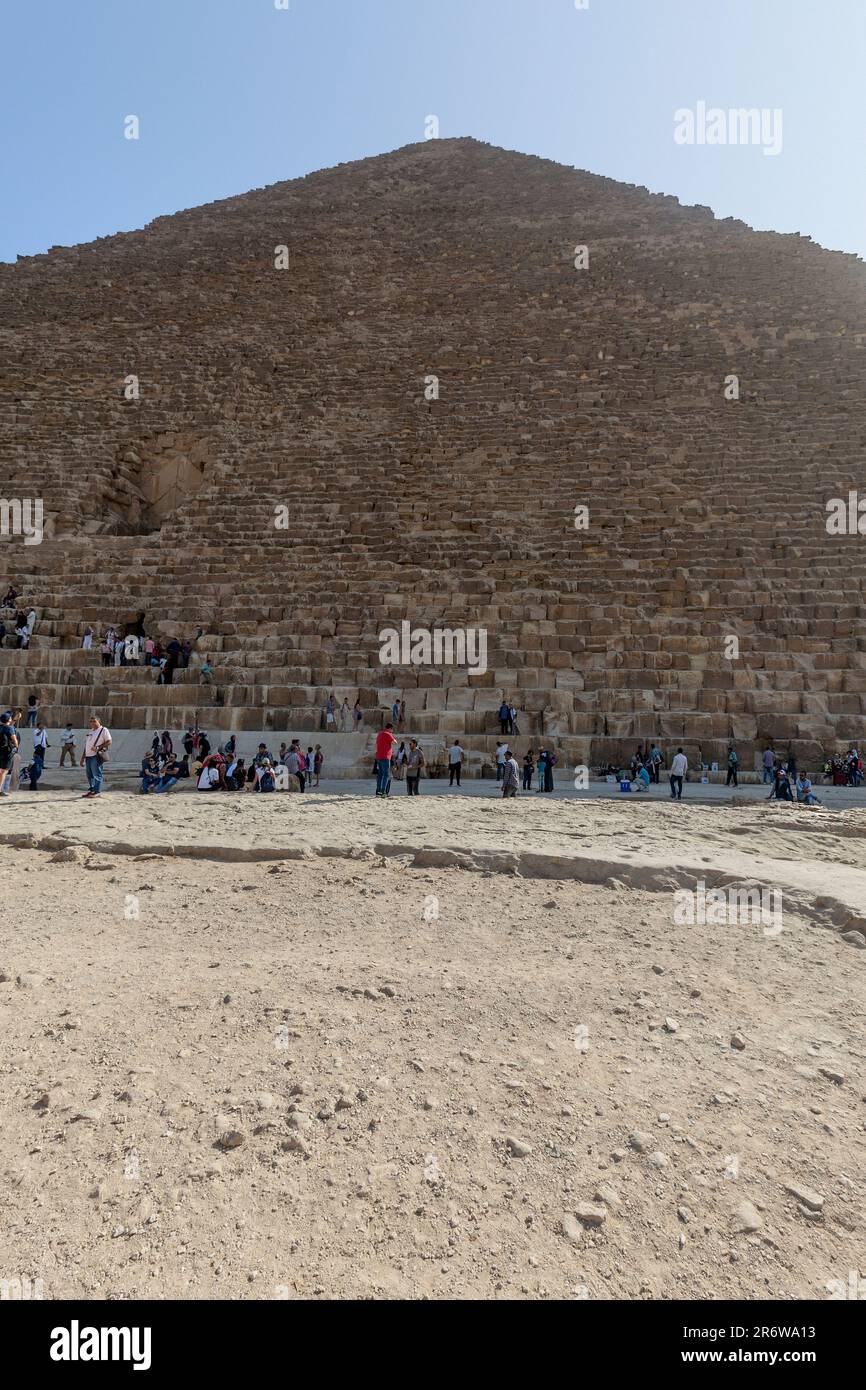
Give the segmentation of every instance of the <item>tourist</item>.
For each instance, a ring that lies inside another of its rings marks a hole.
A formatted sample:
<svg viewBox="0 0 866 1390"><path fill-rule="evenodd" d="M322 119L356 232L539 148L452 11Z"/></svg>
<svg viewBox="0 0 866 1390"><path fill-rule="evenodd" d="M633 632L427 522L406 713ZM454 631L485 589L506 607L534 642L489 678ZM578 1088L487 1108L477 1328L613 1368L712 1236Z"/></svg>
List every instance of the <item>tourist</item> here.
<svg viewBox="0 0 866 1390"><path fill-rule="evenodd" d="M399 706L398 722L397 726L398 732L404 732L406 723L406 709L405 700L401 698Z"/></svg>
<svg viewBox="0 0 866 1390"><path fill-rule="evenodd" d="M844 760L846 772L846 776L848 784L855 787L863 780L862 765L858 750L853 746L849 751Z"/></svg>
<svg viewBox="0 0 866 1390"><path fill-rule="evenodd" d="M301 753L298 740L293 740L290 747L282 760L289 774L298 778L300 791L303 793L305 789L305 781L304 760Z"/></svg>
<svg viewBox="0 0 866 1390"><path fill-rule="evenodd" d="M415 739L410 739L407 759L406 772L407 795L419 796L419 785L421 774L425 761L423 752Z"/></svg>
<svg viewBox="0 0 866 1390"><path fill-rule="evenodd" d="M525 791L531 791L532 787L532 780L535 768L534 754L532 748L524 755L523 764L523 776L522 789Z"/></svg>
<svg viewBox="0 0 866 1390"><path fill-rule="evenodd" d="M5 622L0 618L0 649L4 646L5 639L7 634L7 630Z"/></svg>
<svg viewBox="0 0 866 1390"><path fill-rule="evenodd" d="M763 768L763 784L774 781L774 773L776 762L776 756L774 751L769 744L765 749L762 756Z"/></svg>
<svg viewBox="0 0 866 1390"><path fill-rule="evenodd" d="M179 663L179 644L171 643L169 649L168 654L161 663L160 675L157 682L166 685L173 684L173 677ZM202 666L202 677L204 676L205 666ZM209 684L210 680L201 682ZM172 646L175 646L175 650L171 650Z"/></svg>
<svg viewBox="0 0 866 1390"><path fill-rule="evenodd" d="M359 697L355 703L353 711L354 727L356 733L360 732L363 722L364 717L363 710L360 703Z"/></svg>
<svg viewBox="0 0 866 1390"><path fill-rule="evenodd" d="M511 727L510 731L512 735L519 735L520 731L518 725L518 711L516 706L511 705L509 710Z"/></svg>
<svg viewBox="0 0 866 1390"><path fill-rule="evenodd" d="M462 766L464 759L464 751L461 746L459 740L455 739L454 743L449 750L449 787L454 785L456 779L456 784L459 788L461 784L461 776Z"/></svg>
<svg viewBox="0 0 866 1390"><path fill-rule="evenodd" d="M188 640L184 640L180 649L180 664L183 669L188 669L192 650L191 644Z"/></svg>
<svg viewBox="0 0 866 1390"><path fill-rule="evenodd" d="M388 723L385 728L376 735L375 756L377 774L376 797L386 797L390 795L391 775L390 777L391 761L396 741L392 724Z"/></svg>
<svg viewBox="0 0 866 1390"><path fill-rule="evenodd" d="M254 787L255 792L267 793L276 791L276 779L271 760L267 757L256 767Z"/></svg>
<svg viewBox="0 0 866 1390"><path fill-rule="evenodd" d="M61 735L61 750L59 767L63 769L68 755L71 766L75 767L75 736L71 724L67 723Z"/></svg>
<svg viewBox="0 0 866 1390"><path fill-rule="evenodd" d="M546 772L547 752L542 749L539 754L537 765L537 772L538 782L537 793L542 793L545 789L545 778Z"/></svg>
<svg viewBox="0 0 866 1390"><path fill-rule="evenodd" d="M213 758L208 757L202 765L197 784L197 791L218 791L220 786L220 771Z"/></svg>
<svg viewBox="0 0 866 1390"><path fill-rule="evenodd" d="M27 726L31 728L35 727L38 715L39 697L38 693L33 693L28 696Z"/></svg>
<svg viewBox="0 0 866 1390"><path fill-rule="evenodd" d="M37 777L37 781L44 768L44 764L46 755L49 745L46 732L41 722L39 722L36 727L33 737L33 762L38 761L41 765Z"/></svg>
<svg viewBox="0 0 866 1390"><path fill-rule="evenodd" d="M405 742L401 741L395 755L393 770L395 780L404 780L408 758Z"/></svg>
<svg viewBox="0 0 866 1390"><path fill-rule="evenodd" d="M18 754L19 742L10 713L6 712L0 716L0 795L9 795L9 790L6 784L12 769L14 755Z"/></svg>
<svg viewBox="0 0 866 1390"><path fill-rule="evenodd" d="M254 760L254 765L259 766L266 760L273 764L273 759L265 742L260 742Z"/></svg>
<svg viewBox="0 0 866 1390"><path fill-rule="evenodd" d="M210 657L206 656L205 661L202 666L200 672L200 684L204 685L208 685L212 684L213 678L213 669L210 663Z"/></svg>
<svg viewBox="0 0 866 1390"><path fill-rule="evenodd" d="M519 770L517 762L509 747L506 751L502 782L502 798L516 797L519 783Z"/></svg>
<svg viewBox="0 0 866 1390"><path fill-rule="evenodd" d="M498 715L500 722L500 731L501 735L506 735L511 733L511 708L509 703L504 698L498 710Z"/></svg>
<svg viewBox="0 0 866 1390"><path fill-rule="evenodd" d="M236 758L227 768L225 786L227 791L238 791L243 790L245 783L246 775L245 760L242 758Z"/></svg>
<svg viewBox="0 0 866 1390"><path fill-rule="evenodd" d="M336 732L337 710L335 696L333 690L327 697L323 710L324 720L324 727L327 732Z"/></svg>
<svg viewBox="0 0 866 1390"><path fill-rule="evenodd" d="M312 788L313 777L314 773L314 749L310 745L304 758L304 766L306 782L308 787Z"/></svg>
<svg viewBox="0 0 866 1390"><path fill-rule="evenodd" d="M203 762L209 754L211 749L211 745L209 739L204 731L198 731L197 742L197 755Z"/></svg>
<svg viewBox="0 0 866 1390"><path fill-rule="evenodd" d="M557 758L555 754L551 749L547 751L544 773L544 791L550 793L554 792L554 787L553 770L557 763Z"/></svg>
<svg viewBox="0 0 866 1390"><path fill-rule="evenodd" d="M349 721L351 717L351 710L347 698L344 697L340 710L339 722L340 732L347 732L349 727Z"/></svg>
<svg viewBox="0 0 866 1390"><path fill-rule="evenodd" d="M506 742L502 742L497 746L495 755L496 765L496 778L497 782L501 782L504 775L504 766L508 750Z"/></svg>
<svg viewBox="0 0 866 1390"><path fill-rule="evenodd" d="M654 742L651 747L649 764L652 781L658 784L660 780L660 771L663 761L663 756L661 751Z"/></svg>
<svg viewBox="0 0 866 1390"><path fill-rule="evenodd" d="M313 762L313 768L315 779L314 785L317 789L320 784L321 769L323 765L324 757L321 746L316 744Z"/></svg>
<svg viewBox="0 0 866 1390"><path fill-rule="evenodd" d="M801 772L796 781L796 792L797 802L809 805L816 805L821 804L819 800L814 794L812 784L806 772Z"/></svg>
<svg viewBox="0 0 866 1390"><path fill-rule="evenodd" d="M781 764L775 772L773 789L768 799L773 799L793 802L794 798L786 764Z"/></svg>
<svg viewBox="0 0 866 1390"><path fill-rule="evenodd" d="M679 748L671 763L670 776L671 798L681 800L682 796L683 781L688 771L688 762L682 748Z"/></svg>
<svg viewBox="0 0 866 1390"><path fill-rule="evenodd" d="M161 749L162 755L165 759L169 759L173 757L173 742L169 731L165 730L162 734L161 739Z"/></svg>
<svg viewBox="0 0 866 1390"><path fill-rule="evenodd" d="M391 707L391 717L395 728L399 728L400 706L399 700L395 698Z"/></svg>
<svg viewBox="0 0 866 1390"><path fill-rule="evenodd" d="M103 784L103 768L109 757L109 751L112 740L110 732L104 727L99 717L95 713L90 717L89 730L86 736L84 749L79 764L85 767L90 790L83 794L83 799L94 799L101 795Z"/></svg>
<svg viewBox="0 0 866 1390"><path fill-rule="evenodd" d="M141 794L147 794L155 790L161 778L161 774L158 757L155 752L151 751L142 760L140 767L140 788Z"/></svg>
<svg viewBox="0 0 866 1390"><path fill-rule="evenodd" d="M726 786L733 784L736 788L738 785L738 756L735 748L732 744L729 748L727 758L727 773Z"/></svg>
<svg viewBox="0 0 866 1390"><path fill-rule="evenodd" d="M103 639L100 645L101 663L103 667L107 667L111 664L112 648L107 637Z"/></svg>
<svg viewBox="0 0 866 1390"><path fill-rule="evenodd" d="M92 626L87 626L83 635L82 644L82 649L88 651L92 649L94 633Z"/></svg>
<svg viewBox="0 0 866 1390"><path fill-rule="evenodd" d="M19 595L20 591L16 590L13 584L10 585L2 601L2 608L14 609L16 600Z"/></svg>

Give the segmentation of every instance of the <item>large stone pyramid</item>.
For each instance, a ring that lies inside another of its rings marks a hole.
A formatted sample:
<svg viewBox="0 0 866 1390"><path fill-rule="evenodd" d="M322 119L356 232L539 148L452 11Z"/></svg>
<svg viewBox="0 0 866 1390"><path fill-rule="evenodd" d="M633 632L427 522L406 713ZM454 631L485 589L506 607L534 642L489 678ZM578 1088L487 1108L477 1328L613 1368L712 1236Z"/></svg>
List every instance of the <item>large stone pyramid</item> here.
<svg viewBox="0 0 866 1390"><path fill-rule="evenodd" d="M593 764L655 737L711 760L736 738L744 764L765 737L796 747L802 760L861 735L866 676L862 623L866 537L828 534L826 504L861 484L866 433L866 269L856 257L824 251L805 237L759 233L701 207L468 139L431 141L156 220L144 229L0 266L0 491L5 499L42 497L47 521L41 546L3 537L0 565L41 615L30 650L0 652L3 699L18 704L39 688L49 721L81 724L92 707L108 708L115 727L179 727L210 702L209 723L240 729L318 729L326 691L361 697L373 724L399 690L415 732L487 747L503 692L523 710L523 735L555 737L568 758ZM122 621L144 610L149 630L200 639L216 666L215 686L203 691L194 666L163 688L148 668L103 671L97 653L80 650L83 628ZM489 670L481 676L447 665L382 666L379 633L406 620L414 626L485 629Z"/></svg>

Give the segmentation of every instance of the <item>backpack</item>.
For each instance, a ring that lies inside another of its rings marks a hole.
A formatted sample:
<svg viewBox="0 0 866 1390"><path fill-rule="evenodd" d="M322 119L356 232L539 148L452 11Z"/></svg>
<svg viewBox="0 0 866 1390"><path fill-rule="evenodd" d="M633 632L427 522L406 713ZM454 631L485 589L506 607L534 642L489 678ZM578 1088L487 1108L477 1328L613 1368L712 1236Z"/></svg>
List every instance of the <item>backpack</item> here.
<svg viewBox="0 0 866 1390"><path fill-rule="evenodd" d="M267 769L260 775L258 787L260 792L274 792L276 784L274 774L271 769Z"/></svg>

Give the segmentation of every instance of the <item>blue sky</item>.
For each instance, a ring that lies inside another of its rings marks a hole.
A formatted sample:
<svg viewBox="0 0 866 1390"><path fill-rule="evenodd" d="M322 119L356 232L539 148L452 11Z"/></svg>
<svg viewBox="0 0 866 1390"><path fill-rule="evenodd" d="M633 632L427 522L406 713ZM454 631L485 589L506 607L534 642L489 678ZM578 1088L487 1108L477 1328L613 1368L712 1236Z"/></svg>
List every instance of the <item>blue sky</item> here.
<svg viewBox="0 0 866 1390"><path fill-rule="evenodd" d="M154 217L422 139L426 115L438 115L441 136L469 135L711 206L719 216L738 216L758 228L808 234L827 247L866 254L866 0L591 0L584 11L571 0L289 0L289 10L277 10L272 0L7 0L0 23L4 59L0 101L0 260L140 227ZM768 157L759 146L675 144L674 111L710 106L782 109L783 151ZM123 138L124 116L140 119L140 140Z"/></svg>

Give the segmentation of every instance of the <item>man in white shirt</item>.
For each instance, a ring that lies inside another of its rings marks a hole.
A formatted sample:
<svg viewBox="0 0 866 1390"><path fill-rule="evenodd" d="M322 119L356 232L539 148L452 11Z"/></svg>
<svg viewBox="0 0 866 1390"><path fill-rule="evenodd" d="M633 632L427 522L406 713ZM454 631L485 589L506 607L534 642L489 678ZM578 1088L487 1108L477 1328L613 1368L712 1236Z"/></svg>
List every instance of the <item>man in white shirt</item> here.
<svg viewBox="0 0 866 1390"><path fill-rule="evenodd" d="M501 743L496 750L496 770L497 782L501 782L503 778L506 759L508 749L506 743Z"/></svg>
<svg viewBox="0 0 866 1390"><path fill-rule="evenodd" d="M683 750L679 748L671 763L670 777L671 799L682 799L683 780L688 770L688 762Z"/></svg>
<svg viewBox="0 0 866 1390"><path fill-rule="evenodd" d="M449 786L453 785L456 778L456 783L459 788L460 784L462 762L464 757L464 753L459 741L455 739L454 743L449 750Z"/></svg>
<svg viewBox="0 0 866 1390"><path fill-rule="evenodd" d="M99 717L94 713L89 720L90 728L85 740L85 747L80 762L81 767L85 765L89 784L89 791L84 794L84 799L96 798L102 793L103 773L102 762L107 759L112 740L109 731L103 726Z"/></svg>

